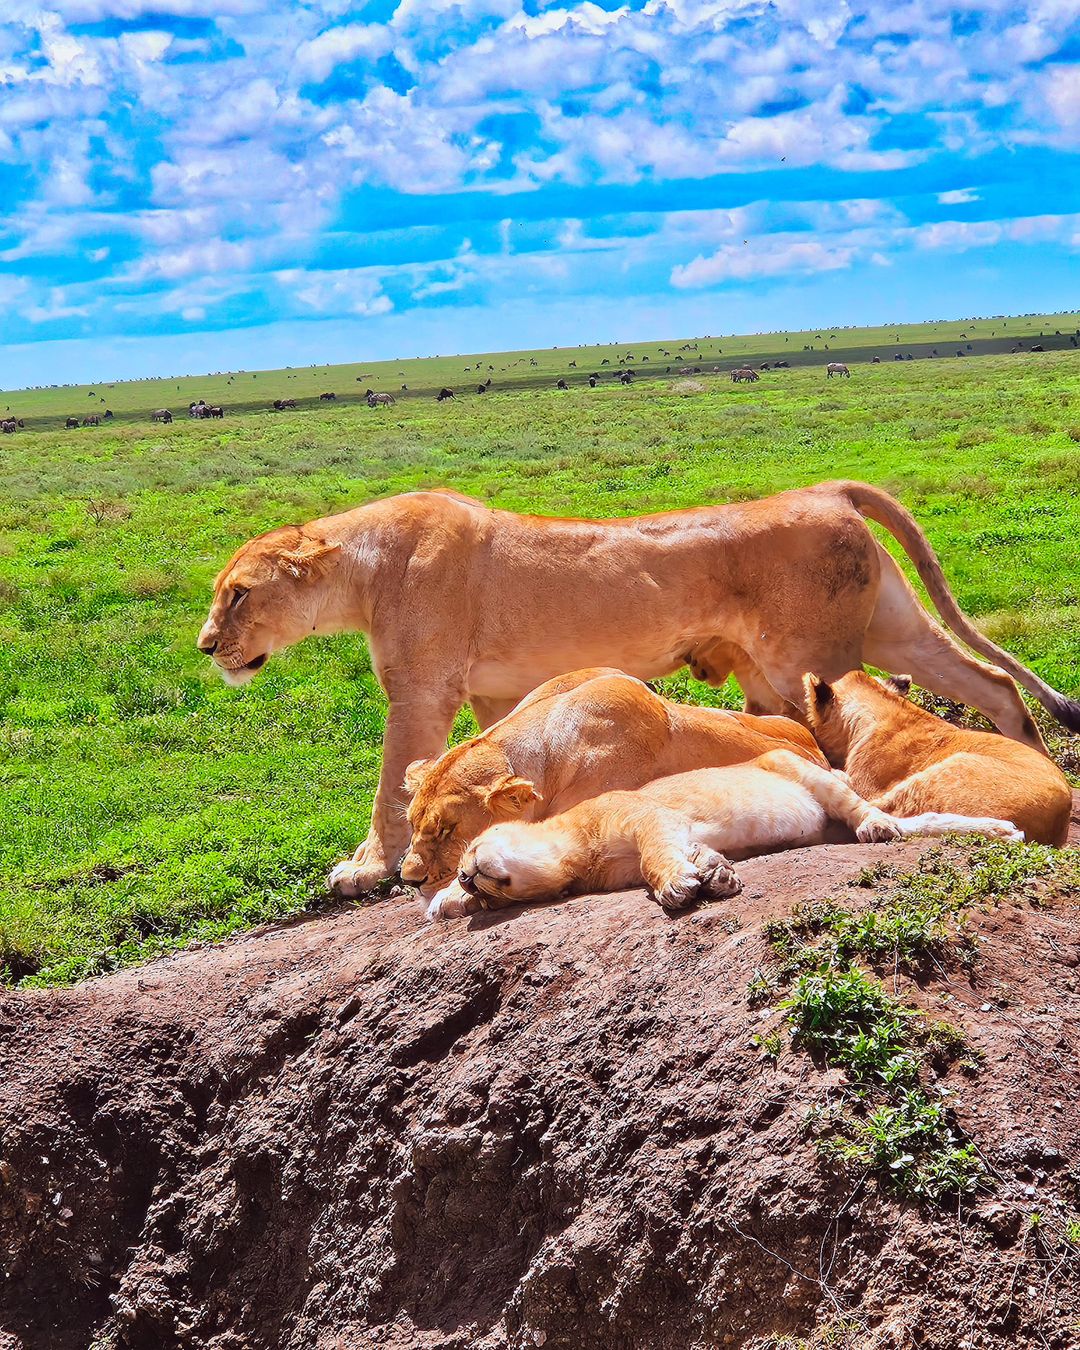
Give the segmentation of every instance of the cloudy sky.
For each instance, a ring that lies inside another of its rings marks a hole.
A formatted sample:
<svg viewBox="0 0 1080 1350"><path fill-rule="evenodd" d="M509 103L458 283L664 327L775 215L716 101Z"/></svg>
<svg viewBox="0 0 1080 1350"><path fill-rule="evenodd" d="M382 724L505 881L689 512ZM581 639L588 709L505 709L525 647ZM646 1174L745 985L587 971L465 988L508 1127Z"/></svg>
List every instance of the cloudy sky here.
<svg viewBox="0 0 1080 1350"><path fill-rule="evenodd" d="M628 0L368 0L3 0L0 4L0 385L597 341L1074 307L1080 230L1080 3L1076 0L888 0Z"/></svg>

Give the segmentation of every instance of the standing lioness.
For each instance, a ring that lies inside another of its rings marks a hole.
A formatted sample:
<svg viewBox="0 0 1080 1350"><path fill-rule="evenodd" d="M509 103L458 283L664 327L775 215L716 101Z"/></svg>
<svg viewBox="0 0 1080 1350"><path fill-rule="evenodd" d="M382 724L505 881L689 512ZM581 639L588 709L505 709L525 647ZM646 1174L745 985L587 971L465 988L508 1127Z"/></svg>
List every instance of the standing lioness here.
<svg viewBox="0 0 1080 1350"><path fill-rule="evenodd" d="M457 495L423 492L390 498L332 517L270 531L242 546L217 578L213 603L198 642L234 684L252 677L270 655L311 634L359 630L368 634L373 666L389 700L382 769L368 839L356 853L349 880L354 891L368 889L394 872L410 840L400 788L408 763L440 752L458 708L468 700L482 726L489 726L544 680L570 670L604 664L648 680L687 665L714 683L735 672L750 712L799 714L804 671L831 681L867 662L894 673L910 673L922 686L979 708L1008 735L1042 749L1041 739L1007 670L1071 730L1080 729L1080 705L1062 696L984 636L960 611L925 536L909 512L885 492L863 484L837 481L752 502L605 521L550 519L497 511ZM996 667L970 657L924 609L899 568L868 530L864 517L880 522L902 542L948 627Z"/></svg>

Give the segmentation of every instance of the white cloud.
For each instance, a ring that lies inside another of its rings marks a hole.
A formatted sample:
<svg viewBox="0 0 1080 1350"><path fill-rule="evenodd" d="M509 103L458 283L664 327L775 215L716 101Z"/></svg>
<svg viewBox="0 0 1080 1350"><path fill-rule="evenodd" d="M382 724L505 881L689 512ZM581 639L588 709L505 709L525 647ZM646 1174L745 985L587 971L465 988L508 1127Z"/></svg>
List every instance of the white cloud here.
<svg viewBox="0 0 1080 1350"><path fill-rule="evenodd" d="M972 189L955 189L937 193L937 200L940 204L953 205L970 203L980 200L980 195Z"/></svg>
<svg viewBox="0 0 1080 1350"><path fill-rule="evenodd" d="M1066 131L1080 129L1080 66L1057 66L1046 70L1043 88L1047 104L1059 125Z"/></svg>
<svg viewBox="0 0 1080 1350"><path fill-rule="evenodd" d="M854 248L826 245L814 240L798 240L782 236L770 239L753 240L741 245L725 245L708 257L699 256L687 264L675 267L671 275L671 283L681 290L715 285L728 280L740 281L796 273L817 273L848 268L855 257Z"/></svg>
<svg viewBox="0 0 1080 1350"><path fill-rule="evenodd" d="M300 45L296 53L296 71L304 80L323 81L338 66L362 57L375 60L389 52L393 44L392 33L383 25L357 23L335 27L322 32L319 36Z"/></svg>
<svg viewBox="0 0 1080 1350"><path fill-rule="evenodd" d="M322 314L352 314L367 317L388 313L393 307L392 300L382 292L380 275L367 269L343 269L339 271L291 269L284 269L275 273L275 279L289 296L294 297L303 306Z"/></svg>

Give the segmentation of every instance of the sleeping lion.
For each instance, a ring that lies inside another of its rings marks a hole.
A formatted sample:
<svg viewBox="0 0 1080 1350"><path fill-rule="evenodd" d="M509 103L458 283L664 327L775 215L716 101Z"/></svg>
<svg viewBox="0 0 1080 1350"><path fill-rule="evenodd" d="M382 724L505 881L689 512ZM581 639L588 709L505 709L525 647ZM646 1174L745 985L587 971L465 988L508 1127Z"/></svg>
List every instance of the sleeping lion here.
<svg viewBox="0 0 1080 1350"><path fill-rule="evenodd" d="M411 764L405 776L405 790L412 797L406 813L413 837L401 866L402 879L425 888L442 886L454 878L464 848L490 824L511 819L533 820L553 815L588 797L615 788L630 789L683 770L745 762L774 749L786 748L823 767L828 763L808 730L788 717L764 717L680 704L661 697L640 681L617 670L598 668L579 671L547 681L492 727L432 760Z"/></svg>
<svg viewBox="0 0 1080 1350"><path fill-rule="evenodd" d="M746 764L687 772L659 780L635 792L605 792L545 821L500 823L486 829L463 854L457 879L434 896L427 910L429 919L450 918L485 908L644 885L664 909L679 910L699 900L735 895L742 887L730 861L762 852L854 838L862 842L961 832L1021 841L1023 835L1009 821L936 812L902 819L888 814L859 797L840 775L786 750L775 750Z"/></svg>
<svg viewBox="0 0 1080 1350"><path fill-rule="evenodd" d="M911 703L904 697L911 682L899 677L880 682L863 672L852 672L832 685L807 676L807 709L811 728L832 765L843 770L854 790L886 812L910 816L924 811L983 812L1009 820L1030 841L1062 847L1067 841L1073 796L1064 774L1052 760L1031 748L1001 736L955 726Z"/></svg>

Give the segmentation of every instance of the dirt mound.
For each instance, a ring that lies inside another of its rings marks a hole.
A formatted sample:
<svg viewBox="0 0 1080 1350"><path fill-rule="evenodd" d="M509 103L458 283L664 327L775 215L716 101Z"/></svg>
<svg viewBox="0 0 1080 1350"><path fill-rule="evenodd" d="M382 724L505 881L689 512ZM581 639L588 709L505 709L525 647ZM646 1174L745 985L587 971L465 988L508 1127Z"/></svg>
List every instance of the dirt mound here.
<svg viewBox="0 0 1080 1350"><path fill-rule="evenodd" d="M352 1347L763 1347L830 1327L828 1344L868 1347L1070 1347L1080 1343L1076 1255L1055 1236L1080 1210L1076 909L1024 893L975 920L983 941L972 973L950 969L903 993L960 1025L985 1061L975 1076L946 1072L959 1091L957 1115L991 1169L992 1192L950 1210L920 1208L821 1158L804 1127L807 1109L837 1090L838 1074L787 1048L773 1065L755 1044L784 1014L750 1005L746 987L770 958L761 923L822 894L871 895L846 883L871 861L914 866L926 844L822 848L743 864L744 896L672 919L636 893L485 916L432 929L408 897L260 933L58 993L7 995L0 1004L6 1073L0 1092L1 1350L172 1350L348 1350Z"/></svg>

